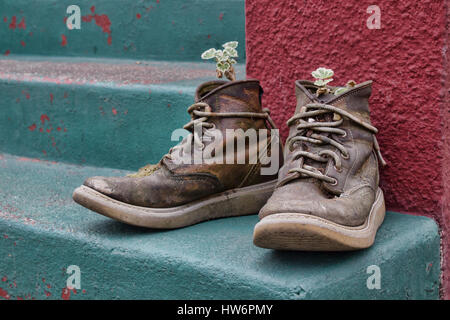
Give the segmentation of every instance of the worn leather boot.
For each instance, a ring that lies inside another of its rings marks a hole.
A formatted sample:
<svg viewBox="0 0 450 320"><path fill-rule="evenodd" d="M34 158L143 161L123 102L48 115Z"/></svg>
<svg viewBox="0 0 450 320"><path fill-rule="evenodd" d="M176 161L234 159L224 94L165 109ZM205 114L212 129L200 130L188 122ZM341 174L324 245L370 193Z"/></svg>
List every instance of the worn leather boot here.
<svg viewBox="0 0 450 320"><path fill-rule="evenodd" d="M260 221L254 228L254 244L260 247L284 250L325 251L339 251L366 248L373 244L376 232L383 221L385 213L385 206L383 193L379 186L379 161L384 164L375 136L377 129L371 125L368 101L371 93L371 81L362 83L338 95L329 92L317 95L318 87L309 81L296 81L297 106L294 115L288 122L290 132L285 147L285 162L279 173L278 184L273 194L259 213ZM332 92L335 87L328 87Z"/></svg>
<svg viewBox="0 0 450 320"><path fill-rule="evenodd" d="M73 198L76 202L98 213L129 224L153 228L177 228L216 218L252 214L257 213L269 198L276 184L278 165L275 170L261 171L270 167L267 160L273 156L277 156L276 162L283 161L277 132L269 115L269 111L261 108L262 90L257 80L228 82L216 81L204 83L196 91L195 103L187 109L192 119L184 128L191 132L181 143L174 147L155 165L149 165L142 168L135 174L124 177L93 177L86 180L83 185L74 191ZM240 147L237 138L244 138L253 128L258 140ZM221 151L223 161L212 161ZM226 132L233 128L236 136L229 137ZM219 133L223 139L215 139Z"/></svg>

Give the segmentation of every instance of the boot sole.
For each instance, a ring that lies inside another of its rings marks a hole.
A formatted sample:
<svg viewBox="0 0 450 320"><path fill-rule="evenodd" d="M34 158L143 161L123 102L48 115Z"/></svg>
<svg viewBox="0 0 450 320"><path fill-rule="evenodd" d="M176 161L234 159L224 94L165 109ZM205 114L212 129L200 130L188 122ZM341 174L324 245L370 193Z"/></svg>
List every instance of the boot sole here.
<svg viewBox="0 0 450 320"><path fill-rule="evenodd" d="M171 229L183 227L195 224L200 222L218 218L256 214L267 201L273 192L277 181L273 181L251 186L229 190L218 194L183 205L169 208L151 208L131 205L111 198L93 189L83 185L74 190L73 196L73 200L79 204L91 210L108 217L128 224L142 227L162 229Z"/></svg>
<svg viewBox="0 0 450 320"><path fill-rule="evenodd" d="M310 215L297 213L282 213L270 215L264 218L255 225L253 241L256 246L264 248L282 250L313 251L348 251L362 249L370 247L374 243L375 235L385 216L385 203L382 190L378 188L375 201L372 206L369 216L363 225L355 227L351 227L337 224L322 218Z"/></svg>

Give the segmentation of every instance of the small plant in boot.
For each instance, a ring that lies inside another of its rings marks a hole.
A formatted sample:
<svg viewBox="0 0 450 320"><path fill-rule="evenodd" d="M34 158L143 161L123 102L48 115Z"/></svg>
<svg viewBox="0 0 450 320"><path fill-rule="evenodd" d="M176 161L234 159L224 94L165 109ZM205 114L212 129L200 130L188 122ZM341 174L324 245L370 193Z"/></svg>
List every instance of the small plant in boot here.
<svg viewBox="0 0 450 320"><path fill-rule="evenodd" d="M328 69L323 67L320 67L311 73L315 79L314 84L319 87L316 92L316 95L319 96L322 94L331 93L335 95L341 94L356 86L356 82L352 80L348 81L345 87L333 87L326 85L333 80L334 71L332 69Z"/></svg>
<svg viewBox="0 0 450 320"><path fill-rule="evenodd" d="M385 217L385 203L383 193L379 185L379 165L385 165L376 137L378 130L370 122L369 98L372 92L372 80L356 84L350 81L346 87L333 87L328 85L334 73L331 69L320 68L312 73L317 81L299 80L295 82L296 88L297 106L293 115L286 124L290 127L289 136L286 141L283 167L279 171L278 182L274 192L259 213L260 220L256 225L254 231L254 244L260 247L283 250L318 251L337 251L356 250L370 247L374 242L377 231Z"/></svg>
<svg viewBox="0 0 450 320"><path fill-rule="evenodd" d="M216 63L216 71L218 79L224 76L231 81L235 81L236 79L235 71L233 65L237 63L234 58L238 58L238 54L236 49L238 45L238 41L231 41L223 44L223 50L219 50L212 48L204 52L200 57L205 60L215 59Z"/></svg>
<svg viewBox="0 0 450 320"><path fill-rule="evenodd" d="M281 147L278 143L278 133L268 111L262 107L261 96L263 92L258 80L225 81L217 80L203 83L196 90L193 104L186 109L191 118L183 128L189 132L182 141L170 148L157 164L146 165L135 174L119 177L90 177L73 192L73 199L79 204L98 213L125 223L142 227L166 229L183 227L211 219L253 214L261 209L274 190L277 180L278 167L282 152ZM273 158L276 170L268 173L265 169L271 163ZM247 133L254 133L255 139L248 138L249 143L245 143ZM237 148L227 148L236 143ZM224 139L215 140L218 135Z"/></svg>

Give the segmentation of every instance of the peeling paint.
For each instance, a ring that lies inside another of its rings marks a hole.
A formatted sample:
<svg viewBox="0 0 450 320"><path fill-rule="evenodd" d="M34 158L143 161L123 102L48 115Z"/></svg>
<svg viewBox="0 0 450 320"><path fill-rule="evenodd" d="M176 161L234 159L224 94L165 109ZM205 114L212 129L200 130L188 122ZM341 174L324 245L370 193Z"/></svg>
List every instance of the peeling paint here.
<svg viewBox="0 0 450 320"><path fill-rule="evenodd" d="M124 58L178 60L191 61L198 59L198 47L207 47L215 45L206 37L206 33L214 34L215 43L223 43L231 39L239 41L240 45L238 49L240 58L245 58L244 0L215 2L209 1L206 16L203 6L191 5L177 1L168 1L164 2L146 1L140 4L129 2L130 14L125 14L111 1L82 1L78 4L82 10L81 25L82 32L75 30L65 32L68 16L66 12L68 4L63 1L45 1L39 5L32 5L26 0L14 0L15 5L1 4L0 23L4 22L0 31L0 48L10 48L15 53L35 55L61 56L59 55L111 57ZM23 39L26 43L26 52L19 44L19 36L32 36L33 33L36 39ZM197 17L201 17L201 24L183 22ZM68 42L67 46L62 46L61 33L65 33ZM193 38L198 40L196 47L191 44ZM185 48L184 52L179 51L180 46ZM172 20L176 27L171 27ZM113 32L115 40L112 42ZM70 50L65 49L70 45Z"/></svg>
<svg viewBox="0 0 450 320"><path fill-rule="evenodd" d="M9 300L10 298L10 294L9 296L8 292L1 288L0 289L0 297L5 298L3 299Z"/></svg>
<svg viewBox="0 0 450 320"><path fill-rule="evenodd" d="M11 24L10 22L9 28L14 30L15 28L16 30L16 23L17 19L16 16L13 16L11 19Z"/></svg>
<svg viewBox="0 0 450 320"><path fill-rule="evenodd" d="M25 18L22 18L19 24L18 23L18 28L20 29L24 29L25 31L26 27Z"/></svg>
<svg viewBox="0 0 450 320"><path fill-rule="evenodd" d="M90 8L92 14L90 15L83 16L82 19L85 22L91 22L94 18L95 24L101 28L103 32L108 34L108 38L107 39L108 45L111 45L112 41L111 30L111 22L109 18L106 14L102 14L102 15L95 14L95 5Z"/></svg>
<svg viewBox="0 0 450 320"><path fill-rule="evenodd" d="M40 118L41 123L44 125L45 123L45 121L50 121L50 119L46 114L42 114Z"/></svg>
<svg viewBox="0 0 450 320"><path fill-rule="evenodd" d="M62 289L61 298L61 299L66 300L70 300L71 295L71 291L72 292L76 294L76 290L72 288L70 288L66 287Z"/></svg>
<svg viewBox="0 0 450 320"><path fill-rule="evenodd" d="M61 41L61 46L66 46L67 44L67 39L65 35L63 33L61 36L62 40Z"/></svg>

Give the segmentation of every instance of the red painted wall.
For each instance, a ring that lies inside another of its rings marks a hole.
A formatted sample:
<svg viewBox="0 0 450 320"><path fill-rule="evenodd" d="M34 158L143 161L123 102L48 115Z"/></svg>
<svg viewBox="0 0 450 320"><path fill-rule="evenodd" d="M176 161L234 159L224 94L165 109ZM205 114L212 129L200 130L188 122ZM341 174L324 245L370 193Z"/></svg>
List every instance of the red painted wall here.
<svg viewBox="0 0 450 320"><path fill-rule="evenodd" d="M444 50L448 36L448 0L396 1L349 0L345 1L309 0L246 0L247 76L260 79L265 90L264 103L271 108L273 117L282 130L283 139L287 136L286 120L292 115L295 106L294 79L312 79L310 72L321 66L335 70L334 85L344 85L350 78L360 82L370 79L374 81L371 102L372 121L380 130L378 137L383 154L389 165L382 172L382 186L390 210L431 216L438 221L443 234L444 254L444 288L446 297L450 299L450 262L448 229L450 216L450 209L448 205L450 186L449 81L447 77L449 52ZM381 29L368 29L366 22L370 15L365 9L374 4L381 8Z"/></svg>
<svg viewBox="0 0 450 320"><path fill-rule="evenodd" d="M443 152L444 156L443 175L443 185L444 189L443 206L444 239L445 243L444 252L444 261L446 264L446 269L443 276L444 277L446 298L450 300L450 219L450 52L449 48L450 40L450 0L446 0L446 21L444 37L444 46L443 53L445 53L444 60L444 86L442 89L444 92L444 101L441 110L441 114L443 121Z"/></svg>

